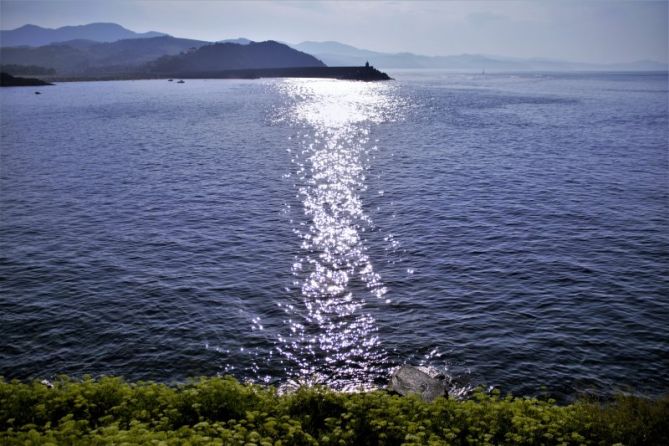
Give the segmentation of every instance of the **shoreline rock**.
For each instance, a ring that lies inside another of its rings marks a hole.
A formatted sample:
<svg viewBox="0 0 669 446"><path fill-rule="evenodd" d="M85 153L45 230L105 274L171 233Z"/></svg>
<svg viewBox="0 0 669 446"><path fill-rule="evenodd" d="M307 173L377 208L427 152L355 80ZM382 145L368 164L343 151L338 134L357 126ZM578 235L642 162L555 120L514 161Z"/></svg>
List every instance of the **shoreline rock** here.
<svg viewBox="0 0 669 446"><path fill-rule="evenodd" d="M448 383L444 376L440 375L433 377L419 368L409 365L403 365L392 373L389 385L389 389L404 396L415 394L419 395L423 401L428 402L433 401L439 397L448 397Z"/></svg>

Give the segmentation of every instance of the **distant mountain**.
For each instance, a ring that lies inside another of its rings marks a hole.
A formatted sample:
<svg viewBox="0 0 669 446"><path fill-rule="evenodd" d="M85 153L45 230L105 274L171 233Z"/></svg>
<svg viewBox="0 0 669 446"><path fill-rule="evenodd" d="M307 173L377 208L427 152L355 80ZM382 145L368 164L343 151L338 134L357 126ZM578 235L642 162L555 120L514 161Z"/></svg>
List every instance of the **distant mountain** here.
<svg viewBox="0 0 669 446"><path fill-rule="evenodd" d="M175 56L165 56L150 64L149 70L154 73L164 73L177 74L213 72L227 70L299 67L322 67L326 65L311 55L298 51L286 45L273 41L253 42L246 45L241 45L233 43L218 43L201 47L194 51Z"/></svg>
<svg viewBox="0 0 669 446"><path fill-rule="evenodd" d="M241 38L231 39L227 39L216 42L219 43L233 43L241 45L247 45L254 42L251 40L246 38L240 37Z"/></svg>
<svg viewBox="0 0 669 446"><path fill-rule="evenodd" d="M57 76L89 77L134 74L156 74L167 73L171 75L229 70L299 67L325 67L323 63L314 57L274 41L252 42L244 45L233 43L218 43L162 36L161 37L121 40L109 43L101 43L79 39L37 47L0 47L0 65L20 74L29 70L54 70Z"/></svg>
<svg viewBox="0 0 669 446"><path fill-rule="evenodd" d="M97 73L124 72L131 68L141 66L162 56L179 54L183 52L192 51L210 42L187 39L181 39L167 36L149 38L120 40L110 43L100 43L87 40L75 40L33 48L25 47L0 48L0 60L3 65L30 65L54 69L58 75L79 75L93 72Z"/></svg>
<svg viewBox="0 0 669 446"><path fill-rule="evenodd" d="M360 65L360 61L364 64L367 58L371 58L376 59L380 57L392 56L392 55L361 49L335 41L329 41L319 42L308 41L290 46L301 51L314 55L322 60L329 65L352 65L354 61L356 65ZM375 59L373 63L379 63Z"/></svg>
<svg viewBox="0 0 669 446"><path fill-rule="evenodd" d="M602 69L614 71L667 71L669 67L669 64L663 64L659 62L650 60L641 60L625 63L609 64L601 65Z"/></svg>
<svg viewBox="0 0 669 446"><path fill-rule="evenodd" d="M480 71L484 70L495 71L558 71L599 70L660 71L667 70L667 64L651 61L643 61L615 64L589 64L537 58L512 58L486 55L468 54L445 56L428 56L409 53L387 53L371 51L332 41L320 42L307 41L290 46L296 49L313 55L321 60L329 66L342 66L361 65L368 61L372 64L383 69L400 68L424 68Z"/></svg>
<svg viewBox="0 0 669 446"><path fill-rule="evenodd" d="M169 36L163 36L154 38L132 39L122 40L111 43L101 43L88 48L88 52L93 57L95 65L101 66L116 65L137 65L144 64L165 55L176 55L184 52L193 51L205 45L209 45L209 42L197 40L176 38Z"/></svg>
<svg viewBox="0 0 669 446"><path fill-rule="evenodd" d="M35 48L27 47L0 48L0 61L3 67L6 65L37 66L49 69L54 69L57 74L67 74L84 70L90 65L90 57L85 50L69 46L58 44L54 44Z"/></svg>
<svg viewBox="0 0 669 446"><path fill-rule="evenodd" d="M47 76L56 74L54 69L31 65L20 65L2 64L0 70L5 73L12 75L20 75L18 76L29 75L42 76L47 75Z"/></svg>
<svg viewBox="0 0 669 446"><path fill-rule="evenodd" d="M112 42L123 39L151 38L166 35L166 34L155 32L138 33L134 32L114 23L91 23L91 24L76 26L66 26L55 29L45 28L29 24L13 30L4 30L0 31L0 45L4 47L17 46L41 46L59 42L69 41L79 39L89 40L99 42Z"/></svg>
<svg viewBox="0 0 669 446"><path fill-rule="evenodd" d="M352 46L333 41L323 42L313 42L307 41L292 46L296 49L312 54L322 60L330 66L340 66L363 65L368 61L373 65L384 68L439 68L462 69L473 69L480 70L485 68L496 69L518 69L523 65L514 61L499 61L486 56L470 55L435 57L414 54L406 52L402 53L385 53L356 48Z"/></svg>
<svg viewBox="0 0 669 446"><path fill-rule="evenodd" d="M62 45L80 49L87 49L95 45L101 44L100 42L84 39L76 39L55 43L50 45Z"/></svg>

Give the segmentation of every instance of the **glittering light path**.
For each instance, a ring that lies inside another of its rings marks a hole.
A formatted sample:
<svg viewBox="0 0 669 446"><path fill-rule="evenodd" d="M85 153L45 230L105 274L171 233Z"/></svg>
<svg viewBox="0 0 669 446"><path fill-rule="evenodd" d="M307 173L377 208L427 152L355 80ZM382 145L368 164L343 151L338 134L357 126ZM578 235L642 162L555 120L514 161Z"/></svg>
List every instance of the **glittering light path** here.
<svg viewBox="0 0 669 446"><path fill-rule="evenodd" d="M283 83L284 92L292 100L288 119L301 130L293 155L295 188L303 209L299 221L294 221L295 234L301 239L301 249L293 266L296 288L300 290L301 300L294 305L284 305L290 332L280 338L279 351L293 367L292 372L301 380L323 383L335 388L346 389L370 386L377 374L383 373L382 364L387 360L378 338L374 319L365 309L366 299L380 299L385 303L387 291L365 247L364 233L372 228L371 217L365 213L361 196L366 189L365 178L371 152L378 150L370 142L370 128L392 116L394 107L386 85L355 82L320 80L296 80Z"/></svg>

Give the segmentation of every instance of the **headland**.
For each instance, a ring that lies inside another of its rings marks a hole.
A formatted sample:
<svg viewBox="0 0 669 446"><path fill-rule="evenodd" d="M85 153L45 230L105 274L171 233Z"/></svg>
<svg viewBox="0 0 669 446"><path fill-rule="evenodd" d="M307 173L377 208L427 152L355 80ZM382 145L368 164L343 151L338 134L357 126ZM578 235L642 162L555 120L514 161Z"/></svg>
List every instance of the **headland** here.
<svg viewBox="0 0 669 446"><path fill-rule="evenodd" d="M33 78L29 78L15 77L9 74L2 72L0 75L0 87L6 87L29 86L44 86L53 85L53 84L39 79Z"/></svg>

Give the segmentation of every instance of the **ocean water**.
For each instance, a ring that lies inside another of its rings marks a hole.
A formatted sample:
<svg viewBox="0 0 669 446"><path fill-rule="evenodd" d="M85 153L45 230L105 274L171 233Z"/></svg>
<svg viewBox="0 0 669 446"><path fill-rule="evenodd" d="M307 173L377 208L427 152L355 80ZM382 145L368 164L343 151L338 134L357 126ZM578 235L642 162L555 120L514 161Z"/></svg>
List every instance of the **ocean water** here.
<svg viewBox="0 0 669 446"><path fill-rule="evenodd" d="M480 384L523 395L546 393L563 400L588 392L607 395L620 390L656 395L669 391L669 85L666 73L528 74L467 75L432 71L397 71L393 82L371 83L311 79L147 81L67 83L41 88L7 88L0 90L0 376L21 379L90 374L173 382L200 375L231 374L242 380L283 385L318 383L344 390L384 386L393 367L407 362L447 373L458 395Z"/></svg>

